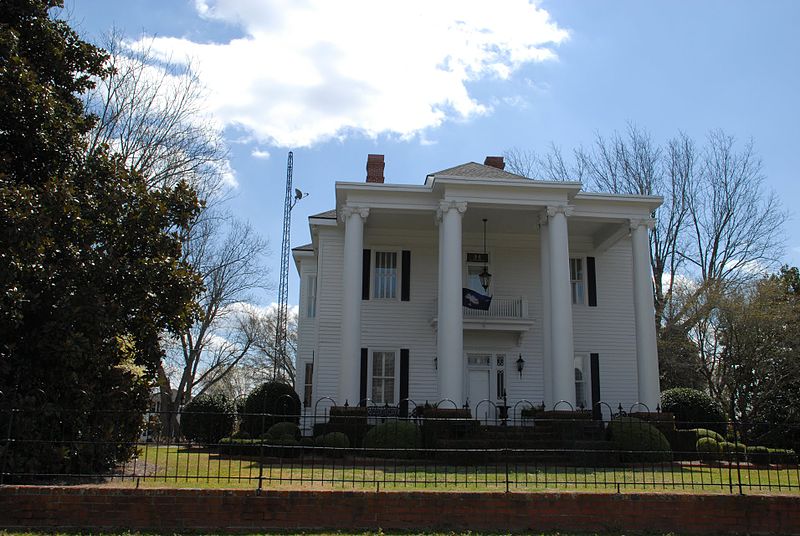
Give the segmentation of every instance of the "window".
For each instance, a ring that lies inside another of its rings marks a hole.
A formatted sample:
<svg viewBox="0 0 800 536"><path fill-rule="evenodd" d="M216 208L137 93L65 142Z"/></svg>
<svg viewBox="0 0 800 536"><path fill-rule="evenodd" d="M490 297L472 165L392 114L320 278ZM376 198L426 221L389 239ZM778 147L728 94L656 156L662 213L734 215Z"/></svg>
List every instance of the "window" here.
<svg viewBox="0 0 800 536"><path fill-rule="evenodd" d="M397 298L397 293L398 272L397 265L397 252L386 252L376 251L375 256L374 291L374 298Z"/></svg>
<svg viewBox="0 0 800 536"><path fill-rule="evenodd" d="M395 404L395 366L396 356L394 351L375 351L372 355L372 389L371 398L373 403L378 404Z"/></svg>
<svg viewBox="0 0 800 536"><path fill-rule="evenodd" d="M499 400L503 399L506 391L505 385L504 364L505 356L499 353L496 357L496 398Z"/></svg>
<svg viewBox="0 0 800 536"><path fill-rule="evenodd" d="M303 398L304 407L309 407L312 403L312 393L313 371L313 363L306 363L305 366L304 391L304 400Z"/></svg>
<svg viewBox="0 0 800 536"><path fill-rule="evenodd" d="M317 279L316 275L306 276L306 314L307 318L314 318L316 313L316 291Z"/></svg>
<svg viewBox="0 0 800 536"><path fill-rule="evenodd" d="M575 357L574 362L575 392L576 408L588 408L587 397L587 388L584 371L584 357Z"/></svg>
<svg viewBox="0 0 800 536"><path fill-rule="evenodd" d="M582 258L572 258L569 260L570 268L570 276L572 300L572 304L584 305L584 291L583 268Z"/></svg>

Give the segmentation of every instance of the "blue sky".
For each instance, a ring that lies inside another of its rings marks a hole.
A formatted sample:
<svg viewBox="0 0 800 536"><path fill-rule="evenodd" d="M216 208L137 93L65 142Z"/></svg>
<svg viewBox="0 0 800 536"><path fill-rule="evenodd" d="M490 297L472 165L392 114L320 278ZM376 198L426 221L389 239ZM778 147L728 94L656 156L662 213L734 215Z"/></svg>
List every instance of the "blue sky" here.
<svg viewBox="0 0 800 536"><path fill-rule="evenodd" d="M332 208L335 180L364 180L367 153L385 153L387 182L421 184L427 173L502 152L512 147L544 151L551 141L565 150L591 143L595 133L610 134L631 122L649 131L660 142L682 130L701 143L708 130L720 128L742 141L752 138L761 157L767 186L778 194L790 214L785 262L800 266L800 227L796 205L800 195L800 103L800 34L796 31L800 2L686 1L544 1L531 6L524 0L488 2L458 0L416 1L165 0L66 0L66 15L83 36L93 41L114 25L134 42L144 34L155 36L154 49L172 59L191 57L211 90L208 106L225 127L237 184L229 207L271 241L269 264L276 283L287 150L294 150L294 185L311 194L293 210L293 246L308 242L307 215ZM297 278L292 272L289 301L297 302Z"/></svg>

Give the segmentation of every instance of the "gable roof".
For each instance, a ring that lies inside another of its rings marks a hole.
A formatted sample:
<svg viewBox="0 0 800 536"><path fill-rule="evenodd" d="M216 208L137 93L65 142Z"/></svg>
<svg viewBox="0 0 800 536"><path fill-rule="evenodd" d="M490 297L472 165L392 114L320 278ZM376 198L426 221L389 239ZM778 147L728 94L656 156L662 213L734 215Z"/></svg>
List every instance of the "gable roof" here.
<svg viewBox="0 0 800 536"><path fill-rule="evenodd" d="M455 176L469 178L517 180L529 180L528 178L490 166L479 164L474 162L470 162L430 174L427 176Z"/></svg>
<svg viewBox="0 0 800 536"><path fill-rule="evenodd" d="M337 210L333 209L331 210L330 210L313 215L309 216L309 220L310 218L329 219L335 219L337 218L336 211Z"/></svg>

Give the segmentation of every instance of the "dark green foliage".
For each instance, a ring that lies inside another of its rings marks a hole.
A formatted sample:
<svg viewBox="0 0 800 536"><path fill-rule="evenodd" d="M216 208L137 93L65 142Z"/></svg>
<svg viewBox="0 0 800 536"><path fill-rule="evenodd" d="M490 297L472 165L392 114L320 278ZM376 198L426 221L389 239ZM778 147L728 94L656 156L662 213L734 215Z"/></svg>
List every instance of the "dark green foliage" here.
<svg viewBox="0 0 800 536"><path fill-rule="evenodd" d="M259 437L273 425L280 422L292 422L297 423L300 412L300 400L293 387L285 383L277 381L271 381L263 384L251 392L245 400L241 429L245 430L253 437Z"/></svg>
<svg viewBox="0 0 800 536"><path fill-rule="evenodd" d="M631 417L619 417L609 422L609 433L616 450L620 451L622 460L629 462L663 462L672 460L672 452L669 443L664 435L655 427L641 420Z"/></svg>
<svg viewBox="0 0 800 536"><path fill-rule="evenodd" d="M181 414L181 428L184 436L189 439L207 444L216 444L224 437L230 436L233 430L235 422L234 408L229 399L224 394L204 395L197 396L185 406Z"/></svg>
<svg viewBox="0 0 800 536"><path fill-rule="evenodd" d="M766 465L770 463L769 454L769 448L762 446L747 447L747 456L748 460L754 464L759 465Z"/></svg>
<svg viewBox="0 0 800 536"><path fill-rule="evenodd" d="M714 461L719 459L722 453L722 449L719 442L710 437L700 437L696 444L696 449L700 456L701 460L706 461Z"/></svg>
<svg viewBox="0 0 800 536"><path fill-rule="evenodd" d="M349 448L350 446L349 438L344 433L338 432L331 432L322 436L321 441L321 446L325 447L336 448Z"/></svg>
<svg viewBox="0 0 800 536"><path fill-rule="evenodd" d="M708 437L713 439L718 442L722 442L726 439L721 434L716 432L717 431L701 428L692 429L692 431L696 433L698 439L704 437Z"/></svg>
<svg viewBox="0 0 800 536"><path fill-rule="evenodd" d="M296 440L300 438L300 431L298 425L288 422L280 422L271 426L268 431L264 434L265 438L270 440L287 439L292 439Z"/></svg>
<svg viewBox="0 0 800 536"><path fill-rule="evenodd" d="M678 428L694 428L698 425L724 434L726 427L726 416L721 406L705 393L696 389L686 388L673 388L661 393L661 407L662 411L674 414Z"/></svg>
<svg viewBox="0 0 800 536"><path fill-rule="evenodd" d="M409 458L414 456L413 449L418 448L421 444L421 436L419 428L411 422L397 421L390 421L373 427L367 434L364 440L364 446L369 449L400 449L392 452L375 451L371 453L376 456Z"/></svg>
<svg viewBox="0 0 800 536"><path fill-rule="evenodd" d="M159 341L164 330L176 331L190 324L195 314L194 300L201 284L193 270L182 261L179 234L200 209L195 194L185 184L150 192L142 176L127 171L124 162L104 147L88 155L84 139L94 120L85 114L79 94L92 86L92 76L104 76L104 52L80 40L65 22L48 18L48 9L61 3L32 0L3 0L0 16L0 279L0 410L19 407L11 431L16 441L6 452L6 470L13 472L104 472L131 455L142 426L150 389L162 352ZM7 429L9 413L0 413L0 428Z"/></svg>
<svg viewBox="0 0 800 536"><path fill-rule="evenodd" d="M736 443L724 441L719 443L718 444L722 454L722 459L730 462L737 461L744 461L746 457L745 455L747 450L746 444Z"/></svg>

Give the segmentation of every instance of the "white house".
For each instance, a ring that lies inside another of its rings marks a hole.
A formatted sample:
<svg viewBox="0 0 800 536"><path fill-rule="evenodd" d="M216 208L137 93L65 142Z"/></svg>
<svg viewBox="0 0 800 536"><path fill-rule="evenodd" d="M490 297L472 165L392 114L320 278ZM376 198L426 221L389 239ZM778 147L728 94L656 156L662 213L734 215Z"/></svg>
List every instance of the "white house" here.
<svg viewBox="0 0 800 536"><path fill-rule="evenodd" d="M312 243L292 249L301 282L297 364L297 392L311 411L316 403L396 405L408 399L417 404L448 399L460 407L466 402L484 416L506 396L508 407L524 400L550 408L593 407L599 401L628 408L639 401L654 410L658 402L659 384L648 233L652 213L663 201L659 197L600 194L581 191L581 183L531 180L505 171L502 157L487 157L485 164L469 163L427 175L422 185L385 184L383 155L368 155L366 182L336 182L336 209L309 217ZM462 306L463 288L493 297L487 311ZM486 271L492 275L485 290L480 281Z"/></svg>

